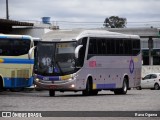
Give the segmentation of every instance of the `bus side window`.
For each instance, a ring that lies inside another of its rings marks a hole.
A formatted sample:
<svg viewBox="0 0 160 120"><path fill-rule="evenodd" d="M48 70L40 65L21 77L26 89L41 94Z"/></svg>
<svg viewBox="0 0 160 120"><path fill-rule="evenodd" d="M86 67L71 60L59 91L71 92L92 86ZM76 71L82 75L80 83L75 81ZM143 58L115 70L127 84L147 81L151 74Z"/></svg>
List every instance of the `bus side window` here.
<svg viewBox="0 0 160 120"><path fill-rule="evenodd" d="M115 40L116 39L108 39L106 40L107 44L107 54L109 55L116 54Z"/></svg>
<svg viewBox="0 0 160 120"><path fill-rule="evenodd" d="M132 53L133 55L137 55L140 51L140 40L132 40Z"/></svg>
<svg viewBox="0 0 160 120"><path fill-rule="evenodd" d="M118 39L114 42L116 42L116 54L119 55L123 55L124 53L123 44L123 40L122 39Z"/></svg>
<svg viewBox="0 0 160 120"><path fill-rule="evenodd" d="M106 55L107 51L106 52L107 48L107 44L105 40L106 39L102 39L102 54L105 55Z"/></svg>
<svg viewBox="0 0 160 120"><path fill-rule="evenodd" d="M96 39L97 49L97 54L100 55L102 54L102 39L98 38Z"/></svg>
<svg viewBox="0 0 160 120"><path fill-rule="evenodd" d="M132 53L132 41L130 40L125 40L124 38L124 54L127 55L131 55Z"/></svg>
<svg viewBox="0 0 160 120"><path fill-rule="evenodd" d="M96 38L90 38L89 43L88 55L89 54L97 54L97 45Z"/></svg>

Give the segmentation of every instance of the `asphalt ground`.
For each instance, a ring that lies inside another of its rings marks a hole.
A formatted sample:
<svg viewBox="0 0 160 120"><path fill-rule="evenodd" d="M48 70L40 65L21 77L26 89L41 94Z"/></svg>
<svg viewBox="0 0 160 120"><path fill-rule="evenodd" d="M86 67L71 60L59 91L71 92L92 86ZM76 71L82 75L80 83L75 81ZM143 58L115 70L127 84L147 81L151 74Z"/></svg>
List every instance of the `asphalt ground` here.
<svg viewBox="0 0 160 120"><path fill-rule="evenodd" d="M26 111L30 111L34 112L38 111L47 112L48 111L53 113L51 116L52 117L48 116L44 118L43 117L40 119L50 119L54 120L52 118L59 120L63 119L67 120L71 118L78 120L80 119L87 120L108 119L106 120L111 119L111 120L118 119L126 120L131 119L145 119L149 120L152 119L156 119L158 120L160 117L153 117L143 116L139 117L135 116L121 117L117 116L117 112L119 112L123 114L128 114L133 111L133 114L139 113L143 113L150 112L154 113L158 112L158 116L160 116L160 90L131 90L125 95L114 95L114 93L110 91L102 91L96 96L82 96L82 92L73 93L75 92L67 92L63 93L57 92L55 97L49 97L48 91L30 91L26 90L28 91L18 92L10 92L8 91L0 92L0 107L1 111L20 111L18 112ZM105 117L99 116L94 115L94 117L89 116L85 115L80 111L88 111L92 113L97 111L101 113L101 111L107 113L103 113ZM75 115L67 117L62 111L66 111L70 112L71 115L78 111L77 116ZM57 117L53 117L53 115L56 111L59 111L62 116ZM106 114L110 114L109 115L113 114L113 117L108 117ZM17 118L17 117L13 119L23 119L21 118ZM78 115L82 113L82 117ZM28 118L22 118L25 119L30 119ZM34 119L39 119L37 118L31 118ZM10 118L6 118L4 119L8 119ZM111 112L112 110L112 113L108 113Z"/></svg>

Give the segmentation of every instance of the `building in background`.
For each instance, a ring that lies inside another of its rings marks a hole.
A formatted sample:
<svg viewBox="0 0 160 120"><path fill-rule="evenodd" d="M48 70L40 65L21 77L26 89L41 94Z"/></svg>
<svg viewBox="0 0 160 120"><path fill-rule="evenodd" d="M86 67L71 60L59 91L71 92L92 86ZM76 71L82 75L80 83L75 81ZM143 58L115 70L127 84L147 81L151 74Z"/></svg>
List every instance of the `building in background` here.
<svg viewBox="0 0 160 120"><path fill-rule="evenodd" d="M111 28L106 29L109 31L122 33L135 35L139 35L141 39L142 56L142 76L143 78L146 74L153 73L160 73L160 29L151 27L152 28L113 28L115 29Z"/></svg>
<svg viewBox="0 0 160 120"><path fill-rule="evenodd" d="M41 22L33 21L31 22L33 23L29 22L22 22L13 20L1 19L0 20L0 33L9 34L14 34L25 35L29 35L33 37L40 38L46 33L52 30L59 29L59 26L55 26L54 24L51 24L49 20L47 22L45 18L50 18L48 17L43 17Z"/></svg>
<svg viewBox="0 0 160 120"><path fill-rule="evenodd" d="M13 27L16 26L18 26L25 27L23 26L28 27L32 27L35 25L33 23L23 22L16 21L14 20L0 19L0 33L9 34L13 31Z"/></svg>
<svg viewBox="0 0 160 120"><path fill-rule="evenodd" d="M143 62L142 60L143 65L160 65L160 33L159 29L155 28L150 27L152 28L107 28L106 30L114 32L117 32L126 34L139 35L141 39L142 56L142 58Z"/></svg>

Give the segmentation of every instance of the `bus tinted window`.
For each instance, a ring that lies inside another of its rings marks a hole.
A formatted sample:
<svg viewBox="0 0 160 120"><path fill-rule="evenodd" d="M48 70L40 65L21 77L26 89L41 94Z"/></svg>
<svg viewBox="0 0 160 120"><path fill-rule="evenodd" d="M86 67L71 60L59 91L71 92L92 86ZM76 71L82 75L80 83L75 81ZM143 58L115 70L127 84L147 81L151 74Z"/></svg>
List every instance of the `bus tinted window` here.
<svg viewBox="0 0 160 120"><path fill-rule="evenodd" d="M108 40L110 41L110 45L109 45L111 53L109 54L116 54L116 44L115 46L116 41L113 39ZM108 46L107 45L107 47L108 47Z"/></svg>
<svg viewBox="0 0 160 120"><path fill-rule="evenodd" d="M30 40L13 39L0 39L0 55L3 56L17 56L25 54L27 54L30 48Z"/></svg>
<svg viewBox="0 0 160 120"><path fill-rule="evenodd" d="M130 39L116 38L90 38L88 54L105 55L119 55L124 56L129 55L129 56L133 55L137 55L140 51L140 40L136 39L138 40L132 39L134 40Z"/></svg>
<svg viewBox="0 0 160 120"><path fill-rule="evenodd" d="M88 53L91 54L97 54L97 44L96 46L97 42L96 44L96 39L91 38L89 44L89 48Z"/></svg>
<svg viewBox="0 0 160 120"><path fill-rule="evenodd" d="M132 55L132 41L131 40L125 39L124 42L124 54L128 55Z"/></svg>
<svg viewBox="0 0 160 120"><path fill-rule="evenodd" d="M103 46L102 39L96 39L96 41L95 41L97 44L96 43L97 47L97 51L98 49L97 53L99 54L103 54L102 48Z"/></svg>
<svg viewBox="0 0 160 120"><path fill-rule="evenodd" d="M132 40L132 45L133 43L132 50L133 55L137 55L140 51L140 40Z"/></svg>
<svg viewBox="0 0 160 120"><path fill-rule="evenodd" d="M109 54L112 54L112 47L111 40L107 40L106 43L107 52L105 53Z"/></svg>
<svg viewBox="0 0 160 120"><path fill-rule="evenodd" d="M102 41L102 48L101 46L102 50L102 54L107 54L107 50L106 52L107 48L107 43L105 39L102 39L101 43Z"/></svg>
<svg viewBox="0 0 160 120"><path fill-rule="evenodd" d="M114 41L116 42L116 48L115 46L116 50L116 54L124 54L124 44L122 39Z"/></svg>

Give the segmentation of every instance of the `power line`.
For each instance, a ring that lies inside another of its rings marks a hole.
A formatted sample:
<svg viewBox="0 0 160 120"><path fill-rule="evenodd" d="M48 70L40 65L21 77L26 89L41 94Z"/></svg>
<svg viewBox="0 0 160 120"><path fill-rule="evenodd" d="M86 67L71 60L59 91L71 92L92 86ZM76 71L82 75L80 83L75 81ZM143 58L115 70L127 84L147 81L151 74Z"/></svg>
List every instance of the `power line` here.
<svg viewBox="0 0 160 120"><path fill-rule="evenodd" d="M140 24L149 23L160 23L160 21L146 21L142 22L126 22L129 23L142 23Z"/></svg>
<svg viewBox="0 0 160 120"><path fill-rule="evenodd" d="M94 22L90 21L92 22L86 22L82 21L84 22L80 21L49 21L52 23L64 23L77 24L104 24L104 22L98 22L92 21ZM131 21L132 22L127 22L128 25L128 23L131 24L139 24L152 23L160 23L160 21L139 21L135 22ZM24 21L37 22L43 22L39 20L22 20L20 21Z"/></svg>
<svg viewBox="0 0 160 120"><path fill-rule="evenodd" d="M104 27L103 24L104 26L104 22L94 21L87 22L83 21L63 21L57 20L59 21L50 21L50 23L56 26L60 26L62 28L80 28L78 27L83 28L91 28ZM127 22L126 26L127 28L130 27L151 27L149 26L156 27L160 27L160 21L138 21L134 22ZM41 20L22 20L26 22L31 22L40 24L43 23Z"/></svg>
<svg viewBox="0 0 160 120"><path fill-rule="evenodd" d="M67 23L73 23L74 25L74 23L87 24L104 24L104 22L82 22L68 21L52 21L50 22L54 22ZM138 23L139 24L152 23L160 23L160 21L146 21L142 22L126 22L132 24L136 23L137 24Z"/></svg>

